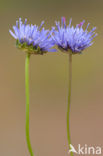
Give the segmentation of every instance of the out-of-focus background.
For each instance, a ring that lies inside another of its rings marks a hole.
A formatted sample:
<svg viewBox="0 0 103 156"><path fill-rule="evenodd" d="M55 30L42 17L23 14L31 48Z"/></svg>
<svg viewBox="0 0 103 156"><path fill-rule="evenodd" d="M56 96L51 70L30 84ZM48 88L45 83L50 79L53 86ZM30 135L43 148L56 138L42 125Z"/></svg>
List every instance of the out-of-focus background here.
<svg viewBox="0 0 103 156"><path fill-rule="evenodd" d="M73 56L73 69L72 92L71 115L71 133L72 143L76 149L78 144L91 146L103 146L103 16L103 1L99 0L28 0L30 1L22 0L0 0L0 72L0 156L29 156L25 139L25 79L24 75L25 53L15 48L15 40L9 35L9 30L14 25L16 20L20 17L24 20L26 18L28 19L28 23L31 23L40 25L41 21L45 19L45 27L50 29L55 20L60 20L61 16L65 16L68 24L70 18L72 17L73 21L73 25L80 23L81 21L85 19L87 23L91 23L90 28L96 26L98 35L94 40L95 42L93 46L84 51L82 55L77 55ZM32 146L36 156L68 156L68 148L66 132L66 116L68 84L68 55L59 52L57 53L49 53L43 56L32 56L30 63L30 134Z"/></svg>

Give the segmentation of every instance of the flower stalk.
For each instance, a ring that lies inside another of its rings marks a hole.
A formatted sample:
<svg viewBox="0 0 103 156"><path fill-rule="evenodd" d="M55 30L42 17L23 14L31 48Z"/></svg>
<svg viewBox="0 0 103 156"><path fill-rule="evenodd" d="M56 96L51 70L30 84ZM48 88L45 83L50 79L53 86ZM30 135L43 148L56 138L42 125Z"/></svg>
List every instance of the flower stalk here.
<svg viewBox="0 0 103 156"><path fill-rule="evenodd" d="M70 151L71 147L70 145L71 143L70 130L70 107L71 99L71 95L72 81L72 54L73 53L69 52L69 82L68 86L69 84L68 89L68 101L67 114L67 136L69 148ZM72 153L71 151L70 156L73 156L73 152Z"/></svg>
<svg viewBox="0 0 103 156"><path fill-rule="evenodd" d="M26 98L26 137L27 145L30 155L30 156L34 156L31 145L30 141L29 128L29 68L30 54L28 53L26 53L25 68L25 84Z"/></svg>

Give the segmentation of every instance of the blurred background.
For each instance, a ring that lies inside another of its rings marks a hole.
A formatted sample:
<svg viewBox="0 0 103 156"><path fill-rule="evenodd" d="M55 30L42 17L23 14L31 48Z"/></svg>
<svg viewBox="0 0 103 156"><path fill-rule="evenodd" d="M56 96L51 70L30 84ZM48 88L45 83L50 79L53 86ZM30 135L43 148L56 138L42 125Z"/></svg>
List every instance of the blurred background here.
<svg viewBox="0 0 103 156"><path fill-rule="evenodd" d="M60 20L61 16L65 16L68 24L70 18L72 17L73 21L73 25L80 23L81 21L85 19L87 23L91 23L90 28L96 25L97 29L96 31L99 35L94 40L93 46L85 50L82 55L77 55L73 56L73 69L72 92L71 115L71 120L70 118L72 143L76 149L78 144L92 146L103 146L103 17L102 19L103 11L103 1L99 0L31 0L27 1L23 0L0 0L0 66L0 156L29 156L25 139L25 76L24 78L25 53L16 49L15 40L10 36L9 31L20 16L23 20L27 18L29 23L31 23L40 25L41 21L45 19L45 27L50 29L55 20ZM30 63L30 133L32 146L36 156L68 156L68 148L66 130L66 116L68 87L68 55L60 52L56 53L49 53L43 56L32 56Z"/></svg>

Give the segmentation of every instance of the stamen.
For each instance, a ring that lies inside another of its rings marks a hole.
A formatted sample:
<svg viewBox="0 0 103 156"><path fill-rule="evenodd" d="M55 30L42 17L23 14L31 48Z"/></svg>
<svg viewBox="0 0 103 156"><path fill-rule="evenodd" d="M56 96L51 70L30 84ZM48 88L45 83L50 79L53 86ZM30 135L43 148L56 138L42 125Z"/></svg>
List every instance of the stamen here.
<svg viewBox="0 0 103 156"><path fill-rule="evenodd" d="M44 23L44 21L42 21L40 27L37 29L40 30Z"/></svg>
<svg viewBox="0 0 103 156"><path fill-rule="evenodd" d="M82 27L85 22L85 20L83 21L79 24L78 23L78 27Z"/></svg>
<svg viewBox="0 0 103 156"><path fill-rule="evenodd" d="M72 17L69 22L69 28L70 28L72 21Z"/></svg>
<svg viewBox="0 0 103 156"><path fill-rule="evenodd" d="M67 18L63 17L63 23L66 23L66 19Z"/></svg>
<svg viewBox="0 0 103 156"><path fill-rule="evenodd" d="M66 27L66 21L65 17L62 17L61 20L61 25L62 27Z"/></svg>

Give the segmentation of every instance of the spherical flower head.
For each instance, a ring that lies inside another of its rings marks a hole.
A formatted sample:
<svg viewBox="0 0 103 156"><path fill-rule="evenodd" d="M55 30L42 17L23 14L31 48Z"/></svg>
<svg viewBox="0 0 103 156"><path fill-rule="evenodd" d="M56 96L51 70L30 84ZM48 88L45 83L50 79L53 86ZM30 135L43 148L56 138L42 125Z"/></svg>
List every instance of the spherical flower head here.
<svg viewBox="0 0 103 156"><path fill-rule="evenodd" d="M51 49L54 45L55 44L52 38L51 39L51 35L52 31L46 30L45 30L44 26L41 30L41 28L44 23L44 21L42 21L40 27L36 26L37 25L27 24L27 19L25 19L24 25L22 22L20 17L18 22L17 20L16 22L16 26L13 26L13 28L14 32L13 33L10 29L9 31L12 36L16 39L16 44L17 48L18 48L28 53L33 54L41 54L41 55L48 52L53 52L57 51L55 49Z"/></svg>
<svg viewBox="0 0 103 156"><path fill-rule="evenodd" d="M57 30L56 31L54 26L53 28L53 32L52 37L55 43L58 47L60 49L64 52L72 52L70 53L75 54L79 53L79 54L85 49L93 44L93 42L92 41L95 36L97 36L94 31L95 31L96 27L92 28L92 30L90 31L88 31L89 23L84 31L83 26L85 21L81 22L81 23L76 25L76 27L72 26L71 25L72 19L70 19L69 25L66 26L66 22L65 17L62 17L61 21L61 25L60 26L60 22L56 22L56 26Z"/></svg>

